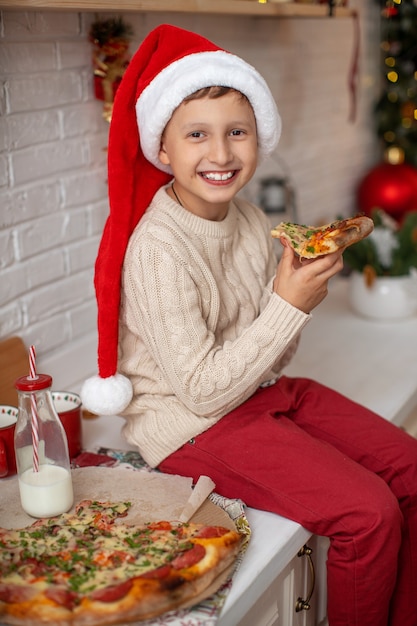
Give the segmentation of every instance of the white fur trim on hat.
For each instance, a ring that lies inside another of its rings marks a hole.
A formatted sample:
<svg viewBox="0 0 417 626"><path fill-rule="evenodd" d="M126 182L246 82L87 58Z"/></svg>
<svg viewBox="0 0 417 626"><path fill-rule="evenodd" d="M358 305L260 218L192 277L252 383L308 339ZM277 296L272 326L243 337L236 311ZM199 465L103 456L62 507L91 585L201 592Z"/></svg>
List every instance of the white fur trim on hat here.
<svg viewBox="0 0 417 626"><path fill-rule="evenodd" d="M83 385L80 393L83 406L88 410L97 415L116 415L120 413L127 407L131 400L133 395L132 385L129 379L120 374L114 374L116 375L105 378L98 376L94 376L86 380Z"/></svg>
<svg viewBox="0 0 417 626"><path fill-rule="evenodd" d="M162 133L175 110L187 96L202 88L213 86L222 86L234 88L244 94L248 99L254 111L257 127L259 151L261 158L270 154L277 145L281 131L281 120L273 97L268 86L256 69L235 55L221 50L189 54L163 68L141 93L136 104L136 113L142 149L145 156L156 168L172 174L170 167L159 162L159 153Z"/></svg>

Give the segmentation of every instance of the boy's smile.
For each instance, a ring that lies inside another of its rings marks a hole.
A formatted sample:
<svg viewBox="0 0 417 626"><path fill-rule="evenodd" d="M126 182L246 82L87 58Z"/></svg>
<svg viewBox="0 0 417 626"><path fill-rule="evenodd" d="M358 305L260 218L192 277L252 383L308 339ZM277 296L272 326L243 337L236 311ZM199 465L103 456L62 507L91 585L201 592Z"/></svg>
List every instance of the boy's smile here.
<svg viewBox="0 0 417 626"><path fill-rule="evenodd" d="M163 134L159 158L162 163L171 166L175 179L175 191L184 208L201 217L212 220L222 220L227 213L229 202L251 178L256 169L258 154L256 124L254 113L248 101L238 93L233 91L218 98L202 98L183 102L174 112Z"/></svg>
<svg viewBox="0 0 417 626"><path fill-rule="evenodd" d="M223 181L230 180L231 177L234 176L234 171L223 174L219 173L202 173L203 177L208 179L209 180Z"/></svg>

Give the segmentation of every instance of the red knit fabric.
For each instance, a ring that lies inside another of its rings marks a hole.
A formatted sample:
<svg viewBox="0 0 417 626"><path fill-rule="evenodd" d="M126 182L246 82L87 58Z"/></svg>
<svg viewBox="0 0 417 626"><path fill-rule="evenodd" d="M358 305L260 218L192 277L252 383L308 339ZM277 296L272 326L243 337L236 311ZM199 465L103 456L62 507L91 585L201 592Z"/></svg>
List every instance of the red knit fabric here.
<svg viewBox="0 0 417 626"><path fill-rule="evenodd" d="M176 60L193 53L221 50L216 45L197 34L168 25L160 25L147 36L130 62L116 94L111 122L108 151L108 177L110 212L102 236L95 268L95 285L98 308L98 365L99 375L104 378L114 375L117 369L118 339L118 323L120 300L121 274L124 257L129 238L159 188L168 182L172 177L154 167L144 156L141 149L135 109L136 102L145 88L161 70Z"/></svg>

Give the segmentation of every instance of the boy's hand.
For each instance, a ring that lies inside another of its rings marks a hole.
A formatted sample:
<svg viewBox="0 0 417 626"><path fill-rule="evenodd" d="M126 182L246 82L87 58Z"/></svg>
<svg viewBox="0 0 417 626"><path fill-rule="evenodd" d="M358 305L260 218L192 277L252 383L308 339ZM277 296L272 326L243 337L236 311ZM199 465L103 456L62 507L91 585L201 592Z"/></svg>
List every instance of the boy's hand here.
<svg viewBox="0 0 417 626"><path fill-rule="evenodd" d="M343 269L343 250L310 260L305 259L301 262L290 246L285 241L280 240L284 247L283 255L277 267L273 288L275 293L297 308L306 313L310 313L327 295L329 279Z"/></svg>

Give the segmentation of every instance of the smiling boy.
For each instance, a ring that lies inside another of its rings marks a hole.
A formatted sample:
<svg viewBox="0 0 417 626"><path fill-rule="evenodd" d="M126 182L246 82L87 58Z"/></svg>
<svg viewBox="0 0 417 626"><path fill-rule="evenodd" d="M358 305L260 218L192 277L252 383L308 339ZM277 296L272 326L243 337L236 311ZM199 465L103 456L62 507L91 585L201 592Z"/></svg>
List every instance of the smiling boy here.
<svg viewBox="0 0 417 626"><path fill-rule="evenodd" d="M268 86L252 66L197 35L164 24L149 34L132 60L117 93L110 132L109 153L110 214L103 235L96 266L99 331L99 377L85 382L82 394L85 407L97 413L122 413L126 419L124 434L153 468L197 478L203 474L212 477L219 493L297 521L313 533L329 537L328 572L328 608L329 626L417 626L413 596L417 583L417 441L373 413L312 380L286 377L282 372L296 350L301 331L327 293L328 280L343 267L341 252L300 263L287 245L279 263L275 259L269 223L263 212L237 195L254 173L258 163L275 149L282 125Z"/></svg>

